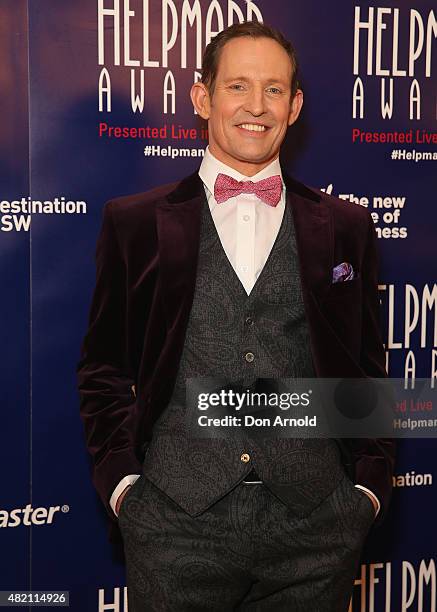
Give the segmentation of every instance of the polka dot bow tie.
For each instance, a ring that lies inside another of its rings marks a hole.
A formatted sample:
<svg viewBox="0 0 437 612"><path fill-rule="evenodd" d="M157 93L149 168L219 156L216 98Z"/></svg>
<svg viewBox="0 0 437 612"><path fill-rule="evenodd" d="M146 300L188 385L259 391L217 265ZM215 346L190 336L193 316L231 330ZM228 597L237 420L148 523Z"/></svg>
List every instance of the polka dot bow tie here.
<svg viewBox="0 0 437 612"><path fill-rule="evenodd" d="M214 184L214 196L218 204L224 202L230 198L238 195L242 193L252 193L268 205L275 207L278 203L281 197L282 183L280 175L276 175L254 182L249 180L245 181L239 181L223 173L219 173Z"/></svg>

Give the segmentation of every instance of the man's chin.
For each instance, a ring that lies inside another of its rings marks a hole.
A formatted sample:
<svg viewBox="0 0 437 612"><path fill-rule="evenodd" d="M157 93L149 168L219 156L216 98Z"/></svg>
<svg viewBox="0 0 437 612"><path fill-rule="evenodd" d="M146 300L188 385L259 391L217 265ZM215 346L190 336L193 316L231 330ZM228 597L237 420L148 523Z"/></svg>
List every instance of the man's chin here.
<svg viewBox="0 0 437 612"><path fill-rule="evenodd" d="M278 156L278 152L275 153L270 147L260 147L248 146L243 144L242 146L235 146L231 149L225 150L223 149L221 153L216 152L215 155L218 159L230 166L234 166L232 162L239 164L250 164L258 166L266 165ZM212 149L211 153L215 154Z"/></svg>
<svg viewBox="0 0 437 612"><path fill-rule="evenodd" d="M268 162L273 158L271 151L248 151L242 147L241 150L236 151L234 156L238 161L246 163L261 164Z"/></svg>

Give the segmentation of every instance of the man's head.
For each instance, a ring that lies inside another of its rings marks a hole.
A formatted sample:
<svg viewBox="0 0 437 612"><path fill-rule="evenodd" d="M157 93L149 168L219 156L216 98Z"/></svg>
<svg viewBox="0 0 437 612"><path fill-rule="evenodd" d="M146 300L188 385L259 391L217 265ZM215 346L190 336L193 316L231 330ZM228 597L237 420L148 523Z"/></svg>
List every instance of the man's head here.
<svg viewBox="0 0 437 612"><path fill-rule="evenodd" d="M297 73L297 61L292 45L276 30L257 21L233 25L219 33L204 50L202 80L192 86L191 95L194 107L201 117L208 120L210 152L221 161L248 176L257 173L279 155L279 150L287 129L298 118L303 102L303 92L298 88Z"/></svg>

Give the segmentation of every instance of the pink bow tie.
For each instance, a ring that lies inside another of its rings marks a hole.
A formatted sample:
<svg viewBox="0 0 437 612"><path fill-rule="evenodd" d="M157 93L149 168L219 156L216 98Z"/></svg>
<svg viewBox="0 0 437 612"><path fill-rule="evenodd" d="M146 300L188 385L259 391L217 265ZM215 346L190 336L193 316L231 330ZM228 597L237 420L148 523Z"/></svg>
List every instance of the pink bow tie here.
<svg viewBox="0 0 437 612"><path fill-rule="evenodd" d="M264 202L270 206L276 206L280 200L282 187L282 183L280 175L276 175L254 182L249 180L245 181L239 181L223 173L219 173L214 184L214 196L218 204L242 193L253 193Z"/></svg>

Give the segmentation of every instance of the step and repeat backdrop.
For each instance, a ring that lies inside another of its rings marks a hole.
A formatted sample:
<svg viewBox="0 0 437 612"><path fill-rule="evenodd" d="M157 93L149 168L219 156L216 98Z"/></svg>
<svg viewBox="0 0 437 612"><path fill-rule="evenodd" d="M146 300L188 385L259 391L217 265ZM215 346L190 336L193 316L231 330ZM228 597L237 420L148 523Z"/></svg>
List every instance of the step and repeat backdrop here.
<svg viewBox="0 0 437 612"><path fill-rule="evenodd" d="M95 277L94 256L104 203L115 196L148 190L157 185L178 180L198 168L207 143L206 126L194 112L188 95L192 83L200 78L202 50L215 34L231 23L254 19L278 26L297 48L305 100L302 115L289 132L281 154L282 165L297 179L371 210L379 240L381 313L389 376L408 380L437 377L437 12L433 0L367 2L361 1L249 0L1 0L0 5L0 234L2 373L0 463L0 589L69 590L70 609L79 612L127 611L125 572L120 546L109 541L105 511L92 485L79 412L76 372ZM391 509L383 527L370 533L356 578L351 610L363 612L436 611L437 538L437 444L433 438L400 440ZM419 410L434 419L436 406L400 406L400 418L413 418Z"/></svg>

